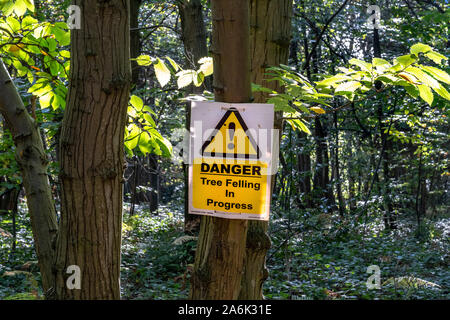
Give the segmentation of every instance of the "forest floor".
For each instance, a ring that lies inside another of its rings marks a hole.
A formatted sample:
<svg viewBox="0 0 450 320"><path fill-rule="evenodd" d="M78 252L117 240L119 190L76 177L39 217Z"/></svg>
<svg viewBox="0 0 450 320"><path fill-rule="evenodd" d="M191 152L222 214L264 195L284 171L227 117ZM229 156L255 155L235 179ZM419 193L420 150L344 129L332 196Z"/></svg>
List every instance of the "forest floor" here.
<svg viewBox="0 0 450 320"><path fill-rule="evenodd" d="M305 211L287 214L274 209L270 225L272 247L268 253L267 264L270 274L264 286L264 294L267 299L294 299L301 300L324 299L450 299L450 257L449 253L450 237L450 216L446 212L437 218L424 220L418 234L416 222L405 217L400 218L397 230L390 232L384 231L381 219L373 218L356 225L342 223L341 219ZM188 297L190 272L196 245L195 237L187 236L183 233L183 218L178 205L160 207L158 215L151 215L146 209L138 207L134 215L129 216L129 208L126 204L124 210L122 269L122 299L184 299ZM15 252L12 251L12 219L7 216L0 216L0 299L41 299L40 278L37 266L29 220L26 214L26 206L21 203L16 223L17 234ZM368 289L366 283L372 274L367 272L369 266L380 269L380 288Z"/></svg>

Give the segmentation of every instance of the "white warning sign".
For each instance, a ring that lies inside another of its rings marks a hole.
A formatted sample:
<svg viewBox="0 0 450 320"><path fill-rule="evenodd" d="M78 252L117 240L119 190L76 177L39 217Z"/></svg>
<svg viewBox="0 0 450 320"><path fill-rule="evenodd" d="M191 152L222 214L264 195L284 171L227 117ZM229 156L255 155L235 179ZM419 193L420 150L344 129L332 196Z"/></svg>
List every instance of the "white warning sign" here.
<svg viewBox="0 0 450 320"><path fill-rule="evenodd" d="M275 162L272 158L274 146L278 144L278 137L273 129L274 107L269 104L232 104L213 102L193 102L191 112L190 166L189 171L189 212L193 214L211 215L224 218L241 219L269 220L271 191L270 184Z"/></svg>

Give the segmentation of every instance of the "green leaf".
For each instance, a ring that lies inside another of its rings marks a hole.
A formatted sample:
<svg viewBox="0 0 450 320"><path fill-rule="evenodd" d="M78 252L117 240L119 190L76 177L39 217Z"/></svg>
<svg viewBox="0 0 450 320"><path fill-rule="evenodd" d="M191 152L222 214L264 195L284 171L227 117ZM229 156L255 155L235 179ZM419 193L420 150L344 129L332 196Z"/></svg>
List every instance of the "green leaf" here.
<svg viewBox="0 0 450 320"><path fill-rule="evenodd" d="M373 58L372 63L375 66L380 66L389 65L390 67L390 63L387 60L379 58Z"/></svg>
<svg viewBox="0 0 450 320"><path fill-rule="evenodd" d="M263 92L270 93L272 94L277 92L273 90L254 83L251 84L252 88L252 92Z"/></svg>
<svg viewBox="0 0 450 320"><path fill-rule="evenodd" d="M69 59L70 57L70 52L66 50L63 50L59 52L62 57Z"/></svg>
<svg viewBox="0 0 450 320"><path fill-rule="evenodd" d="M176 72L181 69L177 63L172 59L170 57L166 56L165 58L167 59L173 68L175 72Z"/></svg>
<svg viewBox="0 0 450 320"><path fill-rule="evenodd" d="M399 63L404 67L406 67L410 65L416 61L417 59L417 58L410 55L402 55L404 56L397 57L395 60Z"/></svg>
<svg viewBox="0 0 450 320"><path fill-rule="evenodd" d="M38 24L38 20L34 19L32 16L28 15L27 16L23 18L22 23L22 28L23 28L37 24Z"/></svg>
<svg viewBox="0 0 450 320"><path fill-rule="evenodd" d="M34 1L30 0L24 0L24 2L28 9L32 12L36 11L35 10Z"/></svg>
<svg viewBox="0 0 450 320"><path fill-rule="evenodd" d="M430 51L425 54L427 57L437 64L441 64L442 60L447 60L448 58L439 53L434 51Z"/></svg>
<svg viewBox="0 0 450 320"><path fill-rule="evenodd" d="M150 115L146 113L143 116L146 122L146 125L148 125L152 127L156 127L156 124L154 120L151 115Z"/></svg>
<svg viewBox="0 0 450 320"><path fill-rule="evenodd" d="M318 106L314 107L309 108L315 112L315 113L320 114L324 114L326 113L325 110L320 107L316 107Z"/></svg>
<svg viewBox="0 0 450 320"><path fill-rule="evenodd" d="M50 106L50 102L53 96L53 92L49 92L39 97L39 100L41 108L46 108Z"/></svg>
<svg viewBox="0 0 450 320"><path fill-rule="evenodd" d="M156 114L149 106L145 105L143 109L144 112L147 112L156 116Z"/></svg>
<svg viewBox="0 0 450 320"><path fill-rule="evenodd" d="M346 75L342 74L337 74L337 75L330 77L329 77L318 82L316 82L317 85L322 86L327 86L336 84L339 82L341 82L350 79L350 77Z"/></svg>
<svg viewBox="0 0 450 320"><path fill-rule="evenodd" d="M163 137L162 139L159 138L155 139L159 146L162 152L162 156L167 157L171 157L173 152L173 148L171 143L170 142L170 141Z"/></svg>
<svg viewBox="0 0 450 320"><path fill-rule="evenodd" d="M349 62L351 65L355 65L361 68L361 70L367 71L370 72L372 71L372 65L364 61L357 59L353 58L349 60Z"/></svg>
<svg viewBox="0 0 450 320"><path fill-rule="evenodd" d="M293 104L301 111L307 114L310 114L311 112L305 105L304 103L297 101L293 101Z"/></svg>
<svg viewBox="0 0 450 320"><path fill-rule="evenodd" d="M428 86L424 85L417 85L419 92L420 97L431 106L434 98L433 94L431 90Z"/></svg>
<svg viewBox="0 0 450 320"><path fill-rule="evenodd" d="M14 11L18 17L21 17L26 13L27 9L27 4L26 0L16 0L14 4Z"/></svg>
<svg viewBox="0 0 450 320"><path fill-rule="evenodd" d="M388 73L381 75L376 78L375 80L377 80L381 81L385 83L394 83L398 81L399 81L399 79L393 75Z"/></svg>
<svg viewBox="0 0 450 320"><path fill-rule="evenodd" d="M361 87L361 83L357 81L349 81L347 82L341 83L335 90L336 94L338 92L348 92L352 93L360 87Z"/></svg>
<svg viewBox="0 0 450 320"><path fill-rule="evenodd" d="M201 85L203 82L205 77L203 73L203 72L199 71L201 72L196 72L194 78L193 76L194 84L197 87L201 86Z"/></svg>
<svg viewBox="0 0 450 320"><path fill-rule="evenodd" d="M199 71L203 72L203 73L205 77L210 75L213 74L213 58L211 57L205 57L199 60L200 67Z"/></svg>
<svg viewBox="0 0 450 320"><path fill-rule="evenodd" d="M19 30L21 29L21 25L19 21L13 17L11 16L10 16L6 18L6 22L10 28L11 31L15 33Z"/></svg>
<svg viewBox="0 0 450 320"><path fill-rule="evenodd" d="M152 58L148 55L140 55L140 56L136 58L136 62L141 66L148 66L152 64Z"/></svg>
<svg viewBox="0 0 450 320"><path fill-rule="evenodd" d="M2 4L1 8L5 16L10 16L14 10L14 2L10 0L4 0L2 1L7 3Z"/></svg>
<svg viewBox="0 0 450 320"><path fill-rule="evenodd" d="M56 77L58 76L59 72L59 67L60 67L59 63L53 60L53 61L50 62L50 70L52 75Z"/></svg>
<svg viewBox="0 0 450 320"><path fill-rule="evenodd" d="M438 88L434 88L432 89L442 97L445 99L450 100L450 94L440 83Z"/></svg>
<svg viewBox="0 0 450 320"><path fill-rule="evenodd" d="M161 59L157 58L157 62L154 66L156 77L161 86L162 87L163 87L170 81L171 75L170 71Z"/></svg>
<svg viewBox="0 0 450 320"><path fill-rule="evenodd" d="M66 46L70 44L70 32L65 30L58 27L54 27L52 28L52 32L55 36L55 39L58 41L61 46Z"/></svg>
<svg viewBox="0 0 450 320"><path fill-rule="evenodd" d="M150 141L151 138L147 132L142 132L142 133L140 136L139 142L138 146L140 151L145 155L152 152L152 147Z"/></svg>
<svg viewBox="0 0 450 320"><path fill-rule="evenodd" d="M276 96L277 97L272 97L267 100L267 103L270 104L274 104L274 107L275 111L281 111L286 112L293 113L297 112L290 106L289 106L288 102L284 99L280 97Z"/></svg>
<svg viewBox="0 0 450 320"><path fill-rule="evenodd" d="M416 99L419 95L419 91L417 87L416 86L411 84L406 84L408 85L403 85L403 86L407 92L410 96Z"/></svg>
<svg viewBox="0 0 450 320"><path fill-rule="evenodd" d="M304 132L308 134L311 134L311 132L309 129L301 119L289 119L288 122L294 130L297 128Z"/></svg>
<svg viewBox="0 0 450 320"><path fill-rule="evenodd" d="M407 72L401 72L397 74L399 77L407 81L412 84L417 84L418 79L413 75Z"/></svg>
<svg viewBox="0 0 450 320"><path fill-rule="evenodd" d="M138 110L136 111L141 111L144 105L143 100L139 97L135 95L132 95L130 99L130 104Z"/></svg>
<svg viewBox="0 0 450 320"><path fill-rule="evenodd" d="M441 69L430 66L421 66L421 68L432 75L432 76L438 80L447 84L450 84L450 75Z"/></svg>
<svg viewBox="0 0 450 320"><path fill-rule="evenodd" d="M420 53L425 53L431 51L432 49L431 47L425 44L419 43L415 44L410 48L410 53L416 55L416 56Z"/></svg>
<svg viewBox="0 0 450 320"><path fill-rule="evenodd" d="M131 129L129 133L128 132L128 130L126 130L127 136L126 134L125 141L125 145L129 150L133 150L138 144L139 140L140 130L137 126L133 124Z"/></svg>
<svg viewBox="0 0 450 320"><path fill-rule="evenodd" d="M196 76L196 71L192 70L185 70L181 71L176 74L177 80L177 84L179 89L183 88L190 85L193 81L194 80L194 76Z"/></svg>
<svg viewBox="0 0 450 320"><path fill-rule="evenodd" d="M432 88L435 88L439 86L439 85L438 81L433 78L425 72L416 67L409 66L404 70L411 74L412 74L420 81L424 84Z"/></svg>

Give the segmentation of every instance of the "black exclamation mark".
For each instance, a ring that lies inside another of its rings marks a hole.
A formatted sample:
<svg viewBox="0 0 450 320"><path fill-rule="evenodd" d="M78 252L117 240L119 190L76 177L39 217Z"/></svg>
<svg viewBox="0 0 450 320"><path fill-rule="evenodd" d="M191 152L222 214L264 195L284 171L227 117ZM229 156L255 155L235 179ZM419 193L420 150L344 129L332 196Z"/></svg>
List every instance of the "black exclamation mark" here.
<svg viewBox="0 0 450 320"><path fill-rule="evenodd" d="M229 125L228 130L230 138L230 141L233 141L228 144L228 149L233 150L235 147L234 142L233 144L235 131L236 126L234 122L230 122Z"/></svg>

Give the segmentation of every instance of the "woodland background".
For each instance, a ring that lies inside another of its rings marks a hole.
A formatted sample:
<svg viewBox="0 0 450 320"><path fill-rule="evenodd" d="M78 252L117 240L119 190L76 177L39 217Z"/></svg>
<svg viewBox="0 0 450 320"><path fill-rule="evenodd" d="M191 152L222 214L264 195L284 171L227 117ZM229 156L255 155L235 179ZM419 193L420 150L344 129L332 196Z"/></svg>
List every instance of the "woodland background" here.
<svg viewBox="0 0 450 320"><path fill-rule="evenodd" d="M274 182L271 216L268 232L272 242L266 261L269 274L262 291L267 299L448 299L450 282L449 265L450 218L448 153L449 149L449 102L436 93L431 102L413 98L402 86L387 90L381 89L349 101L344 94L300 117L283 105L283 101L274 101L279 111L284 111L279 171ZM208 58L211 41L211 13L209 1L149 1L131 0L131 57L141 59L132 62L132 90L125 142L126 162L122 234L121 291L122 299L183 299L188 295L200 220L185 213L185 167L171 155L183 138L181 132L188 120L186 95L193 94L211 97L212 87ZM287 72L299 72L309 81L318 81L349 66L352 58L370 62L375 56L389 61L410 52L411 46L418 43L427 44L446 58L450 52L448 3L443 0L336 1L295 0L292 7L290 37L278 39L289 54L284 69L273 70L272 76ZM23 16L54 23L53 42L49 40L44 54L37 50L34 65L26 64L8 66L23 101L38 123L50 162L49 178L58 211L60 194L58 142L65 104L66 66L70 41L63 25L58 30L58 23L67 22L69 1L35 1L35 13L28 12ZM0 299L43 299L41 281L28 212L12 139L4 121L0 125ZM381 272L381 288L369 290L366 286L369 265L379 265ZM12 46L10 37L4 34L0 44L0 55L4 60L22 50L20 45ZM367 22L370 15L366 9L374 3L381 9L380 29L375 31ZM143 141L135 138L140 117L153 124L151 134ZM29 82L29 71L49 73L48 82ZM434 65L449 72L448 59L433 58ZM59 65L46 61L46 56L53 53L61 58Z"/></svg>

